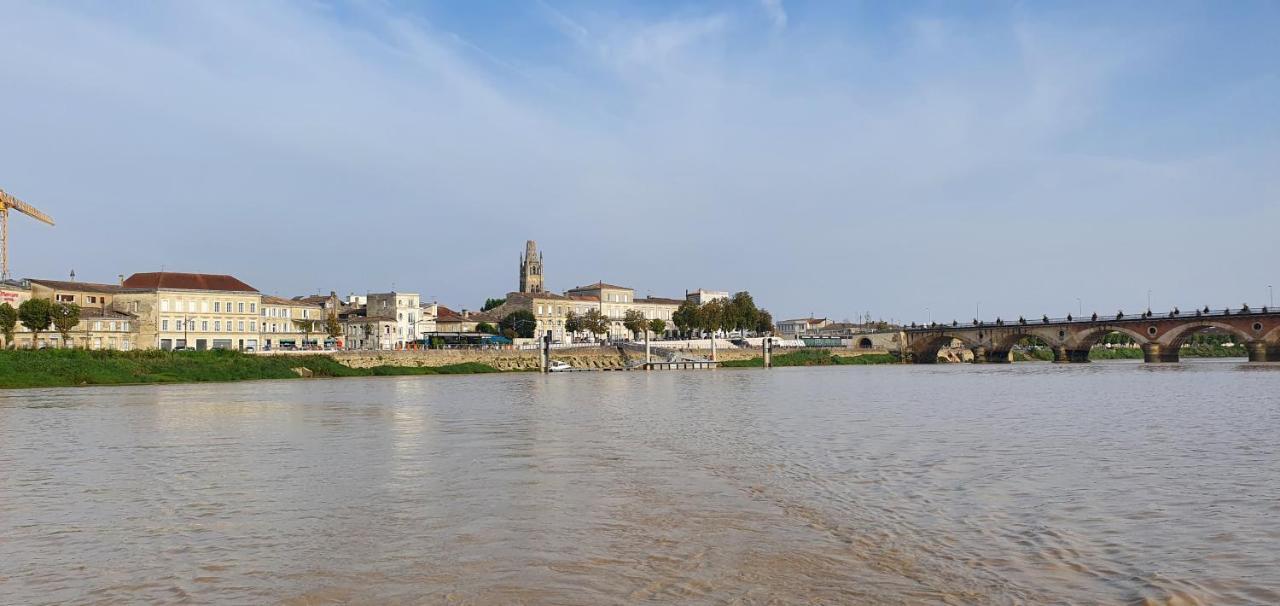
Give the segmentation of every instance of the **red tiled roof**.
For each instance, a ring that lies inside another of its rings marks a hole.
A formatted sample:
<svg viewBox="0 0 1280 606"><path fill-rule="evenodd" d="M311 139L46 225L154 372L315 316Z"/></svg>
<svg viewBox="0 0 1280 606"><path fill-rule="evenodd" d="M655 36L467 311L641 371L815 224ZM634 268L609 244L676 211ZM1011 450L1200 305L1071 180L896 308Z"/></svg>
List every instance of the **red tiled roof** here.
<svg viewBox="0 0 1280 606"><path fill-rule="evenodd" d="M463 316L459 313L444 306L437 306L437 313L436 318L437 322L443 321L448 322L459 322L464 320Z"/></svg>
<svg viewBox="0 0 1280 606"><path fill-rule="evenodd" d="M223 275L165 272L149 272L147 273L136 273L125 280L123 287L127 289L143 289L147 290L162 289L197 290L247 292L259 292L255 288L230 275Z"/></svg>

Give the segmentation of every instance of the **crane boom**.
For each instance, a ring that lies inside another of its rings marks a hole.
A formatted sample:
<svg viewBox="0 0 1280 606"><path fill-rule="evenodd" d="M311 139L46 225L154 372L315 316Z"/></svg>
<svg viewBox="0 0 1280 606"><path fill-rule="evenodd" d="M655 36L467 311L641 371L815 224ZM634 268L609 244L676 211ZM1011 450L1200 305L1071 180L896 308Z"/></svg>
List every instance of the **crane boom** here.
<svg viewBox="0 0 1280 606"><path fill-rule="evenodd" d="M11 208L47 224L53 227L54 221L48 215L0 189L0 206L7 208Z"/></svg>

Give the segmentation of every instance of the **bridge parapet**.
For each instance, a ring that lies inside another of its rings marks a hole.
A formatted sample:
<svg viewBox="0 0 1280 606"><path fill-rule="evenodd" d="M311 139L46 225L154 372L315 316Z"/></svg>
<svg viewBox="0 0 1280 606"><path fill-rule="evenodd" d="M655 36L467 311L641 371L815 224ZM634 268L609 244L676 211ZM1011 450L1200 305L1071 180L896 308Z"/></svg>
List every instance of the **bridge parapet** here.
<svg viewBox="0 0 1280 606"><path fill-rule="evenodd" d="M1189 312L1174 310L1161 315L1149 312L1132 316L1127 315L1054 318L1043 317L1038 320L1002 321L944 325L933 323L926 326L912 325L904 329L908 350L919 363L935 362L939 350L958 341L974 352L975 361L1005 362L1011 360L1012 348L1029 338L1038 339L1051 347L1057 362L1087 362L1091 348L1107 335L1116 332L1127 335L1144 350L1144 359L1148 362L1178 362L1180 348L1192 334L1211 329L1231 334L1248 349L1250 362L1280 361L1280 310L1264 308L1254 310L1246 307L1238 310L1200 310Z"/></svg>

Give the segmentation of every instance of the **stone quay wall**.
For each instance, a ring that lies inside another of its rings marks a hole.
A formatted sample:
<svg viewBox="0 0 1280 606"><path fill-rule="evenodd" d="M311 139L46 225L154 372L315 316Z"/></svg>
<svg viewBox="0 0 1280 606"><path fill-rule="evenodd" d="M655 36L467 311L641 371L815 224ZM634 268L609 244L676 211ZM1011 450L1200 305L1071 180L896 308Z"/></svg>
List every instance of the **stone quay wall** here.
<svg viewBox="0 0 1280 606"><path fill-rule="evenodd" d="M331 354L336 361L352 368L365 368L378 366L435 367L465 363L482 363L502 371L538 370L540 358L538 350L520 350L445 349L441 350L375 351L338 351ZM582 348L552 350L551 359L562 361L576 368L623 368L627 361L615 348L590 347Z"/></svg>

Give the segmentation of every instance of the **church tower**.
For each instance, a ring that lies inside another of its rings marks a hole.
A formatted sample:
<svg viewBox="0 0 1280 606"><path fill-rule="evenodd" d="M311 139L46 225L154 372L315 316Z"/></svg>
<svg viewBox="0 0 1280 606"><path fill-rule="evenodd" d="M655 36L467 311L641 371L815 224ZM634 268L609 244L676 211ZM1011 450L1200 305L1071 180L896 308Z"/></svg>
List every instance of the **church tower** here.
<svg viewBox="0 0 1280 606"><path fill-rule="evenodd" d="M519 292L526 293L544 293L542 254L537 251L536 241L530 240L526 242L526 250L520 261L520 285Z"/></svg>

